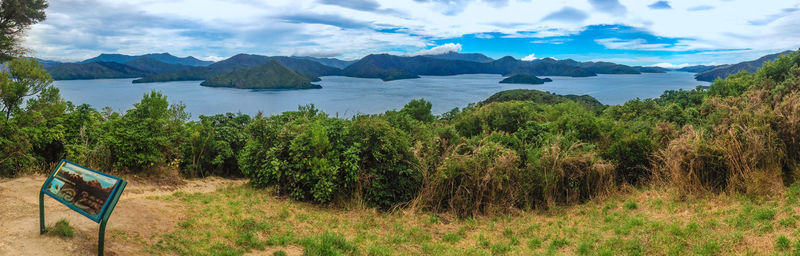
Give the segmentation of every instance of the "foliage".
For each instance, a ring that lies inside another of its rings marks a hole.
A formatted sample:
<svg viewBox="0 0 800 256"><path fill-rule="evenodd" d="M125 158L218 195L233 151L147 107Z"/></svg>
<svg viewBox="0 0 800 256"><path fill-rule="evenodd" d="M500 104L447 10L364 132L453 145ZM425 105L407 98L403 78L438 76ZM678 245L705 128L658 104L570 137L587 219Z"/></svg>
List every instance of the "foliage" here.
<svg viewBox="0 0 800 256"><path fill-rule="evenodd" d="M22 103L24 98L37 94L49 86L54 81L50 76L35 59L18 58L8 62L8 71L0 72L0 102L3 106L2 111L5 115L6 122ZM4 1L2 5L6 5Z"/></svg>
<svg viewBox="0 0 800 256"><path fill-rule="evenodd" d="M358 191L364 200L370 205L386 209L396 204L410 201L418 189L421 177L418 171L412 168L415 162L411 150L411 140L407 132L392 126L386 119L379 117L358 116L352 122L350 128L352 136L357 139L356 143L359 147L359 156L358 187L363 191Z"/></svg>
<svg viewBox="0 0 800 256"><path fill-rule="evenodd" d="M63 100L35 61L23 59L12 61L9 72L3 73L2 98L7 117L0 128L0 174L8 177L27 170L45 169L65 157L98 169L150 174L162 170L177 170L189 177L244 175L257 187L274 187L276 192L298 200L325 204L355 202L385 210L403 206L464 216L504 213L519 209L541 208L581 203L626 185L645 186L652 184L676 188L683 195L727 192L755 196L778 194L800 177L800 53L791 53L766 63L757 72L736 74L713 83L709 89L668 91L656 99L635 99L618 106L603 106L589 96L563 96L532 90L515 90L497 93L483 102L448 112L438 118L431 113L432 103L421 99L411 101L400 110L344 119L330 117L311 106L269 117L258 115L253 119L241 114L202 116L191 122L180 104L171 106L164 95L153 91L125 113L94 109L86 105L76 106ZM273 59L242 55L220 67L262 64ZM715 252L719 245L710 242L702 251ZM507 244L485 245L503 252ZM241 243L253 240L243 236Z"/></svg>
<svg viewBox="0 0 800 256"><path fill-rule="evenodd" d="M409 115L415 119L422 122L431 122L435 119L431 112L432 104L428 101L423 100L425 99L417 99L411 101L405 105L401 111L402 112Z"/></svg>
<svg viewBox="0 0 800 256"><path fill-rule="evenodd" d="M178 147L185 138L183 127L189 115L184 112L185 105L170 105L165 96L158 92L154 91L145 95L139 103L134 104L134 108L128 111L124 115L113 118L104 124L108 129L103 137L103 142L109 146L111 156L114 167L127 169L134 172L141 172L153 168L162 166L172 161L178 157L180 152Z"/></svg>
<svg viewBox="0 0 800 256"><path fill-rule="evenodd" d="M251 137L243 150L239 161L243 174L251 178L251 182L259 186L275 185L281 193L291 195L294 199L326 203L352 189L358 178L359 145L353 142L344 120L329 117L315 109L312 105L298 110L267 118L257 116L246 129Z"/></svg>
<svg viewBox="0 0 800 256"><path fill-rule="evenodd" d="M186 124L186 140L181 147L182 156L181 171L188 177L203 177L212 175L223 176L241 176L242 174L238 164L238 160L240 152L246 143L248 137L245 129L251 119L248 115L228 113L224 115L200 116L200 121L193 121Z"/></svg>
<svg viewBox="0 0 800 256"><path fill-rule="evenodd" d="M26 29L30 26L46 19L45 9L49 6L46 0L3 0L0 4L0 31L3 31L0 34L0 62L5 62L21 55L25 51L19 44Z"/></svg>

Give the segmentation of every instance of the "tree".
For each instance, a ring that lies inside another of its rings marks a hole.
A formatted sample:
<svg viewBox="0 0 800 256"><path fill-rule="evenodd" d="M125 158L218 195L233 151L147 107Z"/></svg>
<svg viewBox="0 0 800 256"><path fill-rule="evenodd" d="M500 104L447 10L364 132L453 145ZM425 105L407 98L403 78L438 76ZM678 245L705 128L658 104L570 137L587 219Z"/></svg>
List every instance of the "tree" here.
<svg viewBox="0 0 800 256"><path fill-rule="evenodd" d="M423 99L415 99L406 104L401 111L408 114L418 121L426 122L430 122L434 121L435 117L431 113L432 103L427 101Z"/></svg>
<svg viewBox="0 0 800 256"><path fill-rule="evenodd" d="M49 6L46 0L3 0L0 3L0 62L5 62L10 60L17 56L20 56L24 51L18 44L21 36L27 28L31 25L44 20L46 17L44 10Z"/></svg>
<svg viewBox="0 0 800 256"><path fill-rule="evenodd" d="M2 109L5 113L5 121L7 122L13 112L17 110L25 97L35 95L45 89L53 82L52 78L42 66L35 59L21 58L17 58L8 63L8 71L0 72L0 104L2 104Z"/></svg>

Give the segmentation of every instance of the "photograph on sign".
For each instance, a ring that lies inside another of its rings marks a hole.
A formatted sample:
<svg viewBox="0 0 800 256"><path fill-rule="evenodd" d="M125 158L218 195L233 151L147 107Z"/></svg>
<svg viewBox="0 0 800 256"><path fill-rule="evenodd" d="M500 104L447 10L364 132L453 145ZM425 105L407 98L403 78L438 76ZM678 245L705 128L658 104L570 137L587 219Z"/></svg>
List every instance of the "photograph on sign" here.
<svg viewBox="0 0 800 256"><path fill-rule="evenodd" d="M112 178L65 161L62 166L55 173L47 189L49 193L67 203L71 204L82 211L91 216L91 218L97 219L103 208L106 202L109 198L118 182L118 179Z"/></svg>

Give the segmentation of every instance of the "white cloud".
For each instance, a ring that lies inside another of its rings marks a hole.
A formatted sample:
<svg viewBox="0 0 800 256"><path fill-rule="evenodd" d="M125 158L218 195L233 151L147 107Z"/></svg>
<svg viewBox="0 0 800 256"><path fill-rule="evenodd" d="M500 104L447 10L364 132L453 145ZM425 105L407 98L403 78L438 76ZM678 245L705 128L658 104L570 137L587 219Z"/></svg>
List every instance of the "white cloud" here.
<svg viewBox="0 0 800 256"><path fill-rule="evenodd" d="M534 56L536 55L532 53L533 54L527 55L528 56L522 58L521 60L524 61L532 61L538 59Z"/></svg>
<svg viewBox="0 0 800 256"><path fill-rule="evenodd" d="M321 52L340 52L342 57L353 58L376 52L412 53L429 47L434 40L460 37L467 34L500 33L511 37L540 38L572 35L580 32L589 24L616 24L636 27L659 37L680 38L678 44L671 46L650 43L640 40L622 40L609 36L597 39L611 49L633 49L657 51L748 49L741 58L763 53L800 47L800 5L794 0L757 1L669 0L670 9L652 9L648 6L657 1L622 0L614 1L556 0L518 1L472 0L359 0L369 4L349 5L340 2L309 0L183 0L164 1L143 0L51 0L47 20L32 27L24 44L38 56L59 59L82 59L103 52L118 52L132 54L167 51L180 56L229 56L241 52L290 55L296 51L317 49ZM317 24L303 23L301 18L315 18ZM702 11L688 11L702 5L709 6ZM293 23L286 22L286 14L293 14ZM614 5L597 5L601 2L608 2ZM598 7L607 12L594 12ZM397 30L389 33L377 30ZM553 13L560 14L547 19Z"/></svg>
<svg viewBox="0 0 800 256"><path fill-rule="evenodd" d="M447 44L436 46L430 49L422 50L408 55L411 55L409 56L428 55L436 55L443 54L451 52L460 52L463 46L459 43L453 44L455 43L447 43Z"/></svg>

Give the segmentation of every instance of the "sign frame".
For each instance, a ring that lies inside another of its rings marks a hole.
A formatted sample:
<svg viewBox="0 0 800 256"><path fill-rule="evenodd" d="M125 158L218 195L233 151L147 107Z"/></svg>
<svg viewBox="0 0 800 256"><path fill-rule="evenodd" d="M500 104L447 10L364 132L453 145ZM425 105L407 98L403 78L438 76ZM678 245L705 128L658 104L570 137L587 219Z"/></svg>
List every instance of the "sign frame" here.
<svg viewBox="0 0 800 256"><path fill-rule="evenodd" d="M40 224L40 234L44 234L46 230L45 227L44 201L44 195L46 194L52 198L67 206L71 209L83 215L93 221L100 224L98 240L98 255L104 255L104 242L105 228L109 218L127 184L126 180L104 173L100 172L84 166L62 159L48 177L42 186L39 192ZM99 211L94 215L87 212L62 198L62 196L57 195L50 191L51 184L60 170L68 164L89 172L93 175L98 175L115 181L112 189Z"/></svg>

